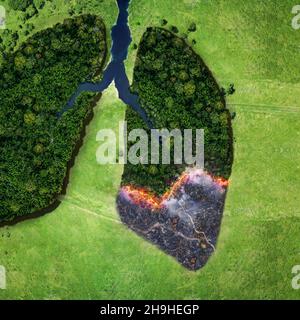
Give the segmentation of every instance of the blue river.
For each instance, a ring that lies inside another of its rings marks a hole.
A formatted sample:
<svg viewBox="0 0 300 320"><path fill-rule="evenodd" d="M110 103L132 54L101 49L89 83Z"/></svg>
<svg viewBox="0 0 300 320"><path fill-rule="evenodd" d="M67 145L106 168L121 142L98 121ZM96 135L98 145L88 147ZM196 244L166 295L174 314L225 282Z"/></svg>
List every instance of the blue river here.
<svg viewBox="0 0 300 320"><path fill-rule="evenodd" d="M117 0L119 12L116 24L112 27L111 32L112 43L111 52L111 60L104 72L102 81L98 83L87 82L81 83L64 108L60 115L73 107L78 96L83 92L102 92L109 87L110 84L114 81L116 87L120 98L124 103L132 108L137 112L150 129L154 127L151 121L148 117L144 109L140 106L138 96L131 93L130 90L130 84L126 72L124 62L127 58L128 53L128 49L132 41L130 29L128 23L128 11L130 0Z"/></svg>

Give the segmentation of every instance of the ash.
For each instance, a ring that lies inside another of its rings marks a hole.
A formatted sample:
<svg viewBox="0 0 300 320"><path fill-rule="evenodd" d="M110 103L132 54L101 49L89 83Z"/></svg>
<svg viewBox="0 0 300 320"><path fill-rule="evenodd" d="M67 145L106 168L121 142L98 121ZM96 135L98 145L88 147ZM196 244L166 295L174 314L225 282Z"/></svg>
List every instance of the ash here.
<svg viewBox="0 0 300 320"><path fill-rule="evenodd" d="M194 173L189 175L189 180L174 193L171 198L163 202L160 208L151 208L147 203L142 201L138 204L133 203L128 195L121 190L117 199L117 206L122 222L138 234L178 260L183 266L191 270L197 270L204 266L212 254L215 250L217 239L219 233L226 194L226 188L219 185L209 176L203 173Z"/></svg>

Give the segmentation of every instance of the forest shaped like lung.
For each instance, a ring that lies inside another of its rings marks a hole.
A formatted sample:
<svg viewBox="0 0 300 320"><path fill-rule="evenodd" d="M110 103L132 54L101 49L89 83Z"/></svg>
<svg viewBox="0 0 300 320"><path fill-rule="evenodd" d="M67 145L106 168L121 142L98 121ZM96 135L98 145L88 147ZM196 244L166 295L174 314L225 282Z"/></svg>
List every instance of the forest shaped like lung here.
<svg viewBox="0 0 300 320"><path fill-rule="evenodd" d="M45 209L54 203L64 187L64 182L87 120L91 117L94 95L86 93L79 98L74 107L68 110L64 110L66 103L81 82L92 79L101 73L106 58L107 50L105 25L100 17L87 14L71 19L67 19L62 23L37 33L24 42L15 53L3 55L0 67L0 167L1 172L0 181L0 222L22 216L26 216Z"/></svg>
<svg viewBox="0 0 300 320"><path fill-rule="evenodd" d="M165 128L169 130L180 129L183 133L183 129L204 129L205 146L205 171L215 177L229 178L233 159L232 133L230 113L226 107L224 95L210 71L201 58L184 40L169 31L159 28L148 28L144 34L140 43L134 70L133 84L131 90L139 96L139 102L157 129ZM171 158L171 165L134 165L129 163L125 166L122 185L132 185L138 187L148 188L158 195L162 195L176 180L186 168L186 164L174 165ZM128 132L134 129L143 128L149 131L137 113L128 107L126 114L126 119L128 123ZM129 142L128 149L136 142ZM171 146L170 155L174 153L173 146ZM151 162L149 153L149 163Z"/></svg>
<svg viewBox="0 0 300 320"><path fill-rule="evenodd" d="M210 71L201 58L184 40L172 33L161 28L148 28L142 37L137 55L132 86L131 90L139 96L139 102L157 129L180 129L182 133L184 129L204 129L205 145L204 170L189 167L185 162L180 165L172 163L174 145L170 143L171 164L151 164L149 155L149 164L125 164L121 187L117 200L117 207L122 221L138 234L175 258L188 269L196 270L204 266L216 247L233 159L233 144L230 112L226 109L225 96ZM134 129L145 128L150 138L150 132L136 112L127 107L126 116L128 133ZM128 142L128 151L136 141Z"/></svg>

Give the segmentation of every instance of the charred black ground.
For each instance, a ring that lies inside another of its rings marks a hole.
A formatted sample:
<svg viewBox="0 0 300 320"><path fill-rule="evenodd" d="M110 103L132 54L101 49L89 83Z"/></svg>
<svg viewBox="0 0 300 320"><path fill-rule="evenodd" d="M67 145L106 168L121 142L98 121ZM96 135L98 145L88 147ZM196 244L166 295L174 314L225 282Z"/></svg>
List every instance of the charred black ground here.
<svg viewBox="0 0 300 320"><path fill-rule="evenodd" d="M134 202L126 191L122 190L118 197L117 204L121 219L128 227L144 238L156 245L168 254L176 258L182 265L191 270L196 270L204 266L212 253L214 252L220 228L224 203L226 195L226 189L214 181L211 177L204 173L191 175L187 182L181 186L171 198L163 202L161 207L155 209L142 199L139 203Z"/></svg>

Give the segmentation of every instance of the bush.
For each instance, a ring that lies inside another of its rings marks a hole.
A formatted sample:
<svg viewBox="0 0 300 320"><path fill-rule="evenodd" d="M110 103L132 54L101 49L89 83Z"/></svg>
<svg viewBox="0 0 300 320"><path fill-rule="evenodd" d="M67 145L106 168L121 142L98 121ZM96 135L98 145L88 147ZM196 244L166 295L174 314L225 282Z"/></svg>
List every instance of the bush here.
<svg viewBox="0 0 300 320"><path fill-rule="evenodd" d="M31 0L9 0L8 3L10 7L14 10L19 11L24 11L34 2Z"/></svg>
<svg viewBox="0 0 300 320"><path fill-rule="evenodd" d="M168 23L169 22L165 19L161 19L163 20L160 20L160 25L163 26L167 25Z"/></svg>
<svg viewBox="0 0 300 320"><path fill-rule="evenodd" d="M191 23L188 29L189 32L195 32L197 29L196 23L192 22L194 23Z"/></svg>
<svg viewBox="0 0 300 320"><path fill-rule="evenodd" d="M170 31L176 34L179 32L178 28L175 26L171 26L170 29Z"/></svg>
<svg viewBox="0 0 300 320"><path fill-rule="evenodd" d="M234 94L236 90L235 89L234 84L230 84L228 89L227 92L228 95L233 95Z"/></svg>

